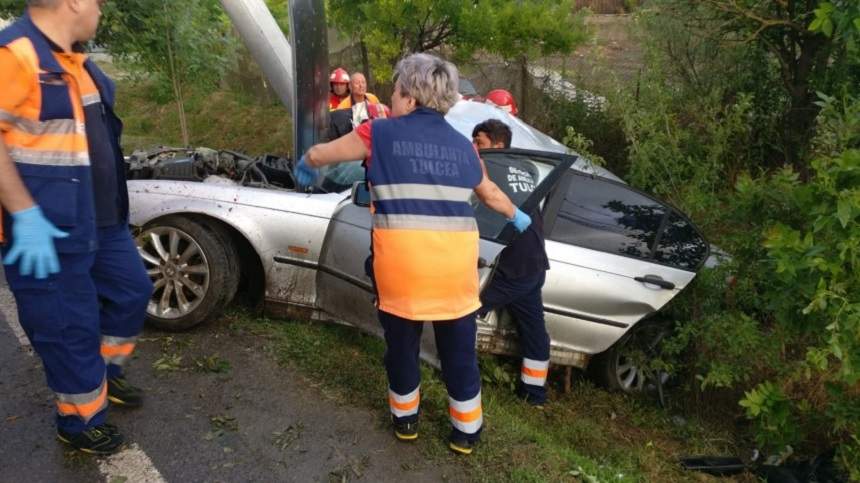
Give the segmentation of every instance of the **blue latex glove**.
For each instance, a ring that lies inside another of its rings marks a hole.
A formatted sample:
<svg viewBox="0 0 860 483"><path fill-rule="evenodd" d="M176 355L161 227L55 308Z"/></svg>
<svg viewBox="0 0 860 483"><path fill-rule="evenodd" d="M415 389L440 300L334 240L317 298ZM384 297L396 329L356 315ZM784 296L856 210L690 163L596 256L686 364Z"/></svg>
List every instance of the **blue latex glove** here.
<svg viewBox="0 0 860 483"><path fill-rule="evenodd" d="M514 226L518 233L523 233L530 225L532 221L529 215L517 208L513 218L508 219L508 222L511 222Z"/></svg>
<svg viewBox="0 0 860 483"><path fill-rule="evenodd" d="M312 167L307 164L305 155L304 154L295 168L294 173L296 180L300 187L310 186L314 184L319 174L318 169Z"/></svg>
<svg viewBox="0 0 860 483"><path fill-rule="evenodd" d="M48 220L44 216L38 205L13 213L12 233L13 245L2 262L6 265L13 265L20 259L19 273L24 276L30 276L35 269L35 278L44 280L48 275L61 271L54 243L54 238L68 238L68 233L59 230Z"/></svg>

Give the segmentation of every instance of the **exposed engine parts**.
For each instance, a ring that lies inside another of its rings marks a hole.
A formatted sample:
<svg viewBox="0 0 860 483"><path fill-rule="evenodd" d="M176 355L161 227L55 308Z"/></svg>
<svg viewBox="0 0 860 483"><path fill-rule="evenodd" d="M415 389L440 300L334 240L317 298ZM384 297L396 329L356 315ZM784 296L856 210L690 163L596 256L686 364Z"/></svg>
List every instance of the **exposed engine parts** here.
<svg viewBox="0 0 860 483"><path fill-rule="evenodd" d="M128 180L143 179L155 179L217 182L219 178L232 181L243 186L263 188L294 190L296 185L291 170L291 160L268 154L255 158L229 150L215 150L208 148L182 148L160 147L149 151L136 151L126 159Z"/></svg>

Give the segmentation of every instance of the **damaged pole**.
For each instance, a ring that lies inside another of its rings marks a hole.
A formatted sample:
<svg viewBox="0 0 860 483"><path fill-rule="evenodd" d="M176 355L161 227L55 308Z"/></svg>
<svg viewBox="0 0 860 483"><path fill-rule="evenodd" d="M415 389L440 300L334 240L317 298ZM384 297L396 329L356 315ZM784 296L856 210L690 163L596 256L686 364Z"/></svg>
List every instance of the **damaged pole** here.
<svg viewBox="0 0 860 483"><path fill-rule="evenodd" d="M274 90L280 99L288 109L293 109L294 99L293 52L289 43L263 0L221 0L222 6L238 32L243 42L259 65Z"/></svg>
<svg viewBox="0 0 860 483"><path fill-rule="evenodd" d="M252 56L256 60L270 84L282 102L291 112L293 124L294 160L313 145L321 141L327 125L328 65L327 32L323 0L290 0L290 42L286 38L263 0L219 0Z"/></svg>

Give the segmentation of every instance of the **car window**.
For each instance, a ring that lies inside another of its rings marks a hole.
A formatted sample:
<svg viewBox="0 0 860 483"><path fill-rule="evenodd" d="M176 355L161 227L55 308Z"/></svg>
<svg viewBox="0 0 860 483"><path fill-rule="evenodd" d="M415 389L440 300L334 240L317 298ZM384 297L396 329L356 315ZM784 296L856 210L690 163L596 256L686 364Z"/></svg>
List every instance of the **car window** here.
<svg viewBox="0 0 860 483"><path fill-rule="evenodd" d="M708 252L708 244L692 223L672 208L623 184L592 176L577 173L571 175L571 182L561 203L549 236L552 240L616 254L648 260L686 270L694 270L700 266Z"/></svg>
<svg viewBox="0 0 860 483"><path fill-rule="evenodd" d="M651 248L655 240L663 219L669 209L659 203L620 184L609 182L595 177L575 174L569 187L560 208L550 236L553 240L617 254L646 259L652 258Z"/></svg>
<svg viewBox="0 0 860 483"><path fill-rule="evenodd" d="M687 270L695 270L704 260L708 252L708 244L691 223L677 213L672 212L669 217L660 234L655 253L655 260L661 263Z"/></svg>
<svg viewBox="0 0 860 483"><path fill-rule="evenodd" d="M483 151L481 156L487 169L488 176L511 200L518 207L522 207L540 185L557 166L558 160L534 155L500 151ZM485 238L497 238L508 223L505 217L493 211L480 203L473 194L472 201L481 236Z"/></svg>

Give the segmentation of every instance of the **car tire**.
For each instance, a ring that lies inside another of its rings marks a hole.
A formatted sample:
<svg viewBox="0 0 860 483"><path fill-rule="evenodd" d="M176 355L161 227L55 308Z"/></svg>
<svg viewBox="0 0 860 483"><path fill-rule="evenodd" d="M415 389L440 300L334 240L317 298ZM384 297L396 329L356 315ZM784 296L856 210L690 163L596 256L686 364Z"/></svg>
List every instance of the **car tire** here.
<svg viewBox="0 0 860 483"><path fill-rule="evenodd" d="M212 224L204 221L196 221L184 216L173 216L145 225L136 238L137 247L155 287L152 297L147 308L147 321L149 325L167 331L180 331L189 329L205 321L217 318L235 295L239 277L239 263L235 248L228 234Z"/></svg>
<svg viewBox="0 0 860 483"><path fill-rule="evenodd" d="M665 383L668 375L662 372L656 374L648 370L643 370L644 362L653 358L660 343L664 339L668 332L667 324L655 319L642 321L637 324L611 347L605 351L593 357L588 367L588 372L591 378L598 384L608 389L628 393L638 393L655 389L658 376L661 384Z"/></svg>

